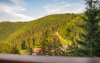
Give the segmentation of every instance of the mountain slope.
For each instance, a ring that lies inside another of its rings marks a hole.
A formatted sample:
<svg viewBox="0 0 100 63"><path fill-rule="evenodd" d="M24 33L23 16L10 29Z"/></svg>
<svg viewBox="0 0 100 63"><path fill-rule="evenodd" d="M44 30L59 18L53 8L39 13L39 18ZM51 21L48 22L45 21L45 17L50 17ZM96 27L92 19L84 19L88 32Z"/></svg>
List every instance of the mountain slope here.
<svg viewBox="0 0 100 63"><path fill-rule="evenodd" d="M63 25L63 24L66 24L66 23L68 20L73 20L74 18L78 16L73 14L71 15L71 14L58 14L58 15L50 15L50 16L47 16L40 19L39 19L35 21L31 21L30 23L27 24L28 24L20 28L20 29L17 30L8 37L5 42L10 40L10 39L12 39L23 33L35 28L36 27L36 29L40 27L41 28L41 26L48 26L50 24L52 26L52 25L55 25L52 27L57 26L57 25L62 24ZM75 17L74 16L75 16ZM73 17L74 17L74 18ZM60 26L59 26L60 27Z"/></svg>
<svg viewBox="0 0 100 63"><path fill-rule="evenodd" d="M15 53L19 54L17 52L20 50L24 49L28 49L38 47L47 48L46 50L49 51L48 49L50 49L52 47L52 49L53 49L57 50L57 47L58 49L61 45L65 45L66 43L61 41L64 41L62 40L63 36L62 34L64 34L67 32L61 33L60 32L63 30L67 30L62 28L67 25L68 28L68 25L72 25L71 23L72 23L74 19L74 21L78 20L76 18L80 16L80 14L56 14L54 15L50 15L39 19L34 21L29 22L27 25L21 26L22 27L18 29L9 36L3 40L1 44L0 45L0 49L1 47L0 51L6 53ZM71 40L67 39L69 40L65 39L69 42L70 41L71 43ZM51 54L53 53L51 52L52 50L50 50L50 55ZM59 36L58 32L59 33L61 34ZM71 26L69 26L70 29ZM49 53L45 53L48 54L49 54ZM57 31L58 33L56 33ZM62 35L62 39L61 37ZM70 24L67 24L68 23ZM69 36L70 38L70 35Z"/></svg>
<svg viewBox="0 0 100 63"><path fill-rule="evenodd" d="M26 25L28 23L22 22L15 22L17 23L13 22L1 22L0 25L0 42L2 42L2 40L3 40L9 36L11 34L22 26Z"/></svg>

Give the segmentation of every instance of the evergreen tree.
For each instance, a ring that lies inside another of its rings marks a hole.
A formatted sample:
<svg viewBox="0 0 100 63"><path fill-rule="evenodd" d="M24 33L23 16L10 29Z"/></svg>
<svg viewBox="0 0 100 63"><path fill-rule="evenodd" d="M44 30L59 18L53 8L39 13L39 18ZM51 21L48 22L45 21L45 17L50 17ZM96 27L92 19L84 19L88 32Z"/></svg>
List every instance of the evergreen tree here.
<svg viewBox="0 0 100 63"><path fill-rule="evenodd" d="M85 33L80 34L81 36L81 40L76 41L79 43L78 52L81 53L76 55L85 56L92 56L90 57L95 56L100 56L100 53L97 51L100 51L100 46L97 44L100 44L100 38L99 40L100 36L99 26L100 28L99 23L99 16L98 15L99 11L98 7L99 8L98 4L98 0L85 0L86 2L87 8L86 6L87 11L85 13L85 17L84 18L85 24L82 26L81 26Z"/></svg>

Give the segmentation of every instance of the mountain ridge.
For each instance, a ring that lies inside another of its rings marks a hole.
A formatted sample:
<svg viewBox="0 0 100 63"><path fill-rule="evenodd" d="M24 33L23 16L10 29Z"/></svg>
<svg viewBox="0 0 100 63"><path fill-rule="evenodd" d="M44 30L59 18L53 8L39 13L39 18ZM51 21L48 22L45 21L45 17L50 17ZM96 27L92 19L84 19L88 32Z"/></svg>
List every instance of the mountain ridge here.
<svg viewBox="0 0 100 63"><path fill-rule="evenodd" d="M69 14L58 14L46 16L42 18L32 21L28 22L27 24L22 26L11 34L1 42L1 53L3 48L4 51L4 49L6 50L5 53L15 53L19 54L18 53L14 51L18 51L24 49L39 47L42 47L42 43L45 44L47 43L49 47L50 43L54 43L56 44L54 44L52 45L56 45L58 44L59 46L61 42L61 45L65 45L66 43L62 41L61 36L63 35L59 35L61 34L60 32L62 27L63 27L68 24L67 23L71 24L69 23L74 20L74 21L78 20L75 18L80 18L81 14L71 14L67 13ZM65 39L69 42L71 42L71 40L67 39ZM58 30L59 34L55 33L57 32ZM54 32L56 35L55 37ZM69 44L68 42L67 46ZM3 46L4 44L5 46L5 47ZM9 49L9 50L7 49L8 47ZM55 42L60 42L58 43Z"/></svg>

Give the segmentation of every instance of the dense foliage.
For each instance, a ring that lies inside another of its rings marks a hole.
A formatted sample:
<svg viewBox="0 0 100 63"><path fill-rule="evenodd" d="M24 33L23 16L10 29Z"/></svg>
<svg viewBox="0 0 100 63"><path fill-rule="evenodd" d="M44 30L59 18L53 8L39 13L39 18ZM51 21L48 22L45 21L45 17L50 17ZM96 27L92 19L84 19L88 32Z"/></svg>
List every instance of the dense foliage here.
<svg viewBox="0 0 100 63"><path fill-rule="evenodd" d="M21 28L20 28L13 33L11 34L1 42L0 47L0 52L3 53L9 53L20 54L19 51L22 50L30 50L30 54L32 52L31 50L37 47L39 47L43 48L44 52L43 50L42 55L63 55L63 51L62 49L63 45L67 45L65 44L67 43L68 46L68 42L67 42L63 42L61 36L60 38L59 32L60 32L62 27L68 23L66 22L68 22L73 20L79 16L79 14L58 14L56 15L50 15L39 19L34 21L29 22L27 25L21 26Z"/></svg>
<svg viewBox="0 0 100 63"><path fill-rule="evenodd" d="M92 56L90 57L96 56L100 56L100 51L99 53L100 49L100 45L99 47L100 43L100 38L99 40L100 36L100 25L99 24L100 20L100 16L99 18L100 12L98 4L99 6L98 2L99 4L98 0L86 0L87 7L87 11L85 12L84 23L85 21L84 25L81 25L81 28L84 30L85 34L83 33L82 32L80 38L81 36L81 40L79 40L77 41L80 46L79 48L78 46L79 50L78 48L78 53L80 53L80 56Z"/></svg>
<svg viewBox="0 0 100 63"><path fill-rule="evenodd" d="M86 56L90 57L91 55L91 57L100 56L100 51L99 53L100 49L100 45L99 47L100 43L100 38L99 40L100 36L100 10L98 4L98 0L86 0L87 8L87 10L82 17L82 20L79 20L82 22L78 23L76 23L74 27L72 26L73 27L68 29L67 27L68 30L70 33L73 32L71 36L69 36L73 39L71 39L72 41L75 45L74 46L70 46L70 52L66 54L72 54L72 56ZM78 22L78 20L76 21Z"/></svg>
<svg viewBox="0 0 100 63"><path fill-rule="evenodd" d="M23 26L27 24L28 23L22 22L15 22L17 23L13 22L1 22L0 25L0 42L4 39L8 37L10 34L15 33L13 32L20 28L22 27L20 26Z"/></svg>

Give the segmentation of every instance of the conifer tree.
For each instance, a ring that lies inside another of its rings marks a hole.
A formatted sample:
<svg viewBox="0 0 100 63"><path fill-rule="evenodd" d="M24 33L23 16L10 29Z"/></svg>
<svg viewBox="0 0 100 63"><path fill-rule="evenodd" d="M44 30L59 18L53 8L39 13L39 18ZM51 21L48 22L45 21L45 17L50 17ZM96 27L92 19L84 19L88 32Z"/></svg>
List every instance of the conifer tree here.
<svg viewBox="0 0 100 63"><path fill-rule="evenodd" d="M79 45L78 50L79 54L76 55L85 56L92 56L90 57L95 56L100 56L100 53L97 51L100 51L100 45L99 47L100 43L100 38L99 40L100 36L99 26L100 28L99 23L100 17L98 16L99 12L99 8L98 10L99 6L99 4L98 0L85 0L86 2L87 8L86 6L87 11L86 9L84 20L85 24L82 26L81 27L84 31L85 33L80 34L81 36L81 40L79 40L77 41Z"/></svg>

